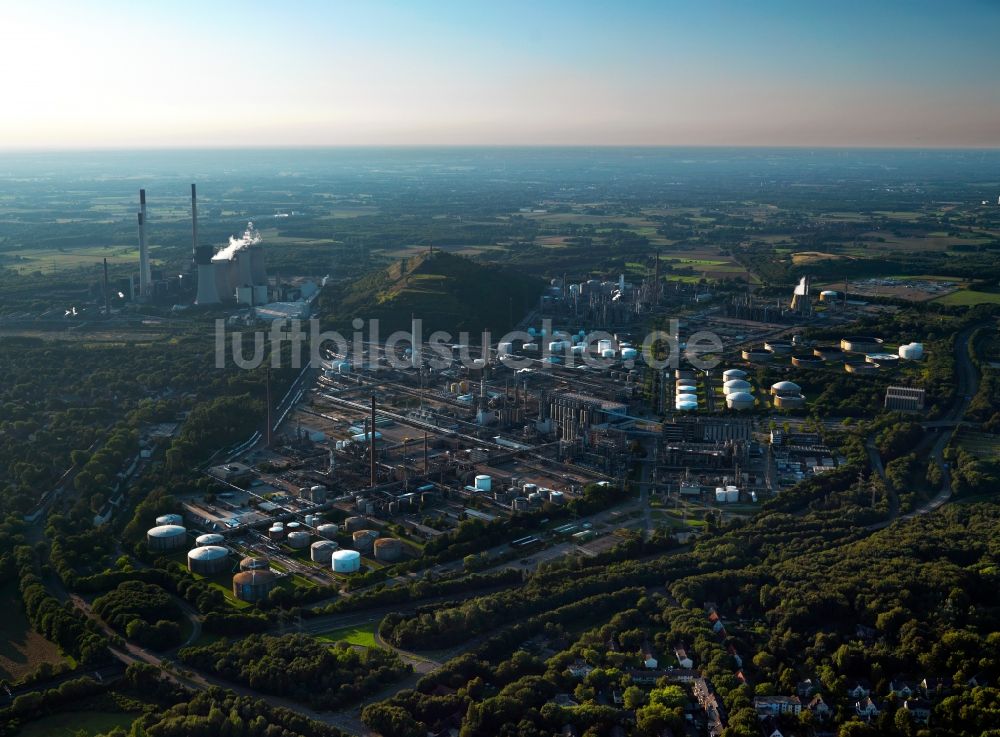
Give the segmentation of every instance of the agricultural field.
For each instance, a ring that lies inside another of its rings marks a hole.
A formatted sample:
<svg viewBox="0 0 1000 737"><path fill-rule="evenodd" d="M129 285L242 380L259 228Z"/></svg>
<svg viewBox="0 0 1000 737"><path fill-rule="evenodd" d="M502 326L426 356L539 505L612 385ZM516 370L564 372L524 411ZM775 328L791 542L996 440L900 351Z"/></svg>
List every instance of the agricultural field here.
<svg viewBox="0 0 1000 737"><path fill-rule="evenodd" d="M0 620L0 679L15 681L36 668L41 663L57 664L65 661L57 646L44 638L33 630L25 615L16 584L10 583L0 587L0 611L5 612Z"/></svg>
<svg viewBox="0 0 1000 737"><path fill-rule="evenodd" d="M107 732L117 727L127 730L139 714L134 712L120 712L86 711L81 710L57 713L26 724L18 733L19 737L90 737Z"/></svg>
<svg viewBox="0 0 1000 737"><path fill-rule="evenodd" d="M958 444L962 449L982 459L993 460L1000 459L1000 436L978 432L967 429L962 429L959 435Z"/></svg>
<svg viewBox="0 0 1000 737"><path fill-rule="evenodd" d="M972 306L980 304L1000 304L1000 292L989 292L967 289L962 289L935 299L934 301L943 304L953 306Z"/></svg>
<svg viewBox="0 0 1000 737"><path fill-rule="evenodd" d="M375 638L377 622L351 626L337 629L316 635L317 640L334 643L343 642L353 645L371 648L380 647Z"/></svg>

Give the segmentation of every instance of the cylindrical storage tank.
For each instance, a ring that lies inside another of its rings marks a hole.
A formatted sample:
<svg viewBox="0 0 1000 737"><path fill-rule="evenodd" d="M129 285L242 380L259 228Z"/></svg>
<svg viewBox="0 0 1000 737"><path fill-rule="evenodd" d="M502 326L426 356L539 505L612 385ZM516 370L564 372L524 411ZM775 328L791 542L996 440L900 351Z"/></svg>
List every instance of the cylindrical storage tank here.
<svg viewBox="0 0 1000 737"><path fill-rule="evenodd" d="M748 375L746 371L739 369L729 369L724 371L722 375L724 381L727 381L737 379L741 380L746 378L747 374Z"/></svg>
<svg viewBox="0 0 1000 737"><path fill-rule="evenodd" d="M233 578L233 593L236 598L248 602L256 602L264 600L275 586L277 582L277 576L270 570L247 570L236 574Z"/></svg>
<svg viewBox="0 0 1000 737"><path fill-rule="evenodd" d="M609 348L601 351L601 357L605 359L613 359L615 356L615 350Z"/></svg>
<svg viewBox="0 0 1000 737"><path fill-rule="evenodd" d="M240 562L240 571L257 570L269 570L269 564L266 559L257 557L245 557Z"/></svg>
<svg viewBox="0 0 1000 737"><path fill-rule="evenodd" d="M585 352L585 345L574 345L572 348L572 355L583 355Z"/></svg>
<svg viewBox="0 0 1000 737"><path fill-rule="evenodd" d="M763 349L746 349L741 352L742 358L747 361L761 363L770 361L774 355L771 352Z"/></svg>
<svg viewBox="0 0 1000 737"><path fill-rule="evenodd" d="M374 542L374 558L379 561L386 562L392 562L397 561L402 557L403 549L403 544L399 539L390 537L376 539Z"/></svg>
<svg viewBox="0 0 1000 737"><path fill-rule="evenodd" d="M313 562L324 564L330 564L332 559L332 555L338 548L337 544L328 540L322 540L312 543L310 550L310 557Z"/></svg>
<svg viewBox="0 0 1000 737"><path fill-rule="evenodd" d="M522 490L525 497L533 493L537 493L538 489L537 484L531 483L525 483Z"/></svg>
<svg viewBox="0 0 1000 737"><path fill-rule="evenodd" d="M373 542L378 538L378 533L372 530L358 530L352 534L353 548L357 551L363 554L370 554L373 549Z"/></svg>
<svg viewBox="0 0 1000 737"><path fill-rule="evenodd" d="M528 499L529 505L536 506L540 505L543 501L540 492L535 492L528 495Z"/></svg>
<svg viewBox="0 0 1000 737"><path fill-rule="evenodd" d="M508 341L498 343L497 352L499 356L508 355L512 354L513 348L513 343Z"/></svg>
<svg viewBox="0 0 1000 737"><path fill-rule="evenodd" d="M549 500L552 504L561 505L565 503L565 495L562 491L554 490L550 492Z"/></svg>
<svg viewBox="0 0 1000 737"><path fill-rule="evenodd" d="M790 353L792 349L792 344L789 342L781 340L765 341L764 348L774 354L781 355Z"/></svg>
<svg viewBox="0 0 1000 737"><path fill-rule="evenodd" d="M297 530L289 533L287 540L289 546L294 549L303 549L309 546L311 536L307 531Z"/></svg>
<svg viewBox="0 0 1000 737"><path fill-rule="evenodd" d="M563 345L562 341L551 341L548 345L549 353L557 353L563 351Z"/></svg>
<svg viewBox="0 0 1000 737"><path fill-rule="evenodd" d="M814 356L806 355L797 355L791 357L791 364L797 368L808 369L812 369L821 368L823 365L823 360Z"/></svg>
<svg viewBox="0 0 1000 737"><path fill-rule="evenodd" d="M697 394L685 393L683 394L678 394L675 398L676 403L692 401L697 402Z"/></svg>
<svg viewBox="0 0 1000 737"><path fill-rule="evenodd" d="M635 348L628 347L622 349L621 356L623 360L633 360L637 358L638 352Z"/></svg>
<svg viewBox="0 0 1000 737"><path fill-rule="evenodd" d="M675 379L682 380L692 380L692 381L696 379L696 375L694 371L686 369L677 369L674 373Z"/></svg>
<svg viewBox="0 0 1000 737"><path fill-rule="evenodd" d="M839 361L844 359L844 352L840 347L831 345L820 345L814 347L813 352L814 355L826 361Z"/></svg>
<svg viewBox="0 0 1000 737"><path fill-rule="evenodd" d="M602 339L598 341L597 351L603 355L605 351L610 350L614 351L614 342L609 339Z"/></svg>
<svg viewBox="0 0 1000 737"><path fill-rule="evenodd" d="M721 487L717 487L715 491L715 501L718 503L727 503L727 496L726 489Z"/></svg>
<svg viewBox="0 0 1000 737"><path fill-rule="evenodd" d="M676 402L675 408L680 411L693 411L698 409L698 405L697 402L691 401L684 401L682 402Z"/></svg>
<svg viewBox="0 0 1000 737"><path fill-rule="evenodd" d="M286 531L289 534L298 530L301 526L299 522L295 521L290 521L285 525Z"/></svg>
<svg viewBox="0 0 1000 737"><path fill-rule="evenodd" d="M877 372L880 368L879 364L864 362L847 362L845 365L845 370L849 373L859 375L871 374Z"/></svg>
<svg viewBox="0 0 1000 737"><path fill-rule="evenodd" d="M832 290L824 290L820 292L819 298L821 302L831 302L836 301L839 297L839 292Z"/></svg>
<svg viewBox="0 0 1000 737"><path fill-rule="evenodd" d="M697 387L694 385L685 383L680 385L676 387L678 394L697 394Z"/></svg>
<svg viewBox="0 0 1000 737"><path fill-rule="evenodd" d="M803 396L799 395L776 395L774 398L774 406L778 408L787 409L797 409L805 406L805 400Z"/></svg>
<svg viewBox="0 0 1000 737"><path fill-rule="evenodd" d="M855 336L842 337L840 347L844 352L857 353L871 353L880 352L883 341L879 338L872 336Z"/></svg>
<svg viewBox="0 0 1000 737"><path fill-rule="evenodd" d="M737 503L739 500L739 491L735 489L726 489L726 503Z"/></svg>
<svg viewBox="0 0 1000 737"><path fill-rule="evenodd" d="M871 354L866 354L865 359L867 363L872 363L881 365L884 368L891 368L898 364L899 356L892 353L873 353Z"/></svg>
<svg viewBox="0 0 1000 737"><path fill-rule="evenodd" d="M215 533L208 533L198 536L196 539L196 546L202 546L219 545L223 543L225 538L221 534Z"/></svg>
<svg viewBox="0 0 1000 737"><path fill-rule="evenodd" d="M339 532L339 528L336 524L327 523L319 525L316 529L317 534L326 539L332 539L336 537Z"/></svg>
<svg viewBox="0 0 1000 737"><path fill-rule="evenodd" d="M919 360L923 358L924 348L922 343L914 342L899 346L898 351L899 357L908 360Z"/></svg>
<svg viewBox="0 0 1000 737"><path fill-rule="evenodd" d="M755 404L754 396L747 392L735 392L727 395L726 401L729 409L738 410L743 410L752 409Z"/></svg>
<svg viewBox="0 0 1000 737"><path fill-rule="evenodd" d="M333 572L347 574L358 572L360 569L361 556L357 551L351 550L337 550L331 554Z"/></svg>
<svg viewBox="0 0 1000 737"><path fill-rule="evenodd" d="M351 533L363 529L368 522L363 517L357 516L353 516L345 519L344 526L344 532Z"/></svg>
<svg viewBox="0 0 1000 737"><path fill-rule="evenodd" d="M213 575L230 570L230 564L228 559L229 553L228 549L214 544L201 547L197 547L189 551L187 557L187 564L189 571L206 576Z"/></svg>
<svg viewBox="0 0 1000 737"><path fill-rule="evenodd" d="M772 395L797 395L801 394L801 387L793 382L789 381L779 381L772 385L770 391Z"/></svg>
<svg viewBox="0 0 1000 737"><path fill-rule="evenodd" d="M492 481L491 476L482 474L475 476L475 488L480 491L487 492L492 491Z"/></svg>
<svg viewBox="0 0 1000 737"><path fill-rule="evenodd" d="M183 518L180 514L168 514L162 515L156 518L155 523L157 526L176 525L183 525Z"/></svg>
<svg viewBox="0 0 1000 737"><path fill-rule="evenodd" d="M522 345L522 350L525 352L538 352L538 344L534 343L526 343Z"/></svg>
<svg viewBox="0 0 1000 737"><path fill-rule="evenodd" d="M724 390L727 395L737 392L748 392L751 388L750 383L742 379L732 379L724 382L723 386Z"/></svg>
<svg viewBox="0 0 1000 737"><path fill-rule="evenodd" d="M285 535L285 531L283 526L277 523L268 528L268 536L271 541L279 541L283 539Z"/></svg>
<svg viewBox="0 0 1000 737"><path fill-rule="evenodd" d="M147 545L150 550L159 551L168 551L180 549L186 547L187 543L186 529L182 526L174 524L167 524L151 528L147 533Z"/></svg>
<svg viewBox="0 0 1000 737"><path fill-rule="evenodd" d="M514 511L524 511L528 509L529 505L528 499L525 497L515 497L512 503L512 507Z"/></svg>

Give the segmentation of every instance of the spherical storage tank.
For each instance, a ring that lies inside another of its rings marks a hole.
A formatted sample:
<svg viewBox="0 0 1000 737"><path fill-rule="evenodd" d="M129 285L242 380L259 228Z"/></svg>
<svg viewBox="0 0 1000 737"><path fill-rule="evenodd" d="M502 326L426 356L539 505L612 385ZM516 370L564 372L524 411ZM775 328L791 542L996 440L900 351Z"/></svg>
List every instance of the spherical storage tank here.
<svg viewBox="0 0 1000 737"><path fill-rule="evenodd" d="M734 392L727 395L726 401L729 409L738 410L744 410L753 408L755 403L754 397L749 392Z"/></svg>
<svg viewBox="0 0 1000 737"><path fill-rule="evenodd" d="M309 545L310 539L310 535L307 531L297 530L289 534L287 540L289 546L294 549L304 549Z"/></svg>
<svg viewBox="0 0 1000 737"><path fill-rule="evenodd" d="M728 369L722 373L724 381L727 381L737 379L745 379L747 375L747 372L740 369Z"/></svg>
<svg viewBox="0 0 1000 737"><path fill-rule="evenodd" d="M277 584L277 576L270 570L247 570L234 575L232 584L234 596L241 601L256 602L264 600Z"/></svg>
<svg viewBox="0 0 1000 737"><path fill-rule="evenodd" d="M902 345L899 345L898 352L899 357L908 360L919 360L923 357L924 349L922 343L914 342Z"/></svg>
<svg viewBox="0 0 1000 737"><path fill-rule="evenodd" d="M723 387L726 394L727 395L738 392L748 392L751 388L750 382L740 379L734 379L724 382Z"/></svg>
<svg viewBox="0 0 1000 737"><path fill-rule="evenodd" d="M379 561L390 562L397 561L402 557L403 549L402 542L396 538L387 537L374 540L374 558Z"/></svg>
<svg viewBox="0 0 1000 737"><path fill-rule="evenodd" d="M197 547L189 551L187 557L187 566L191 572L207 576L217 574L230 569L228 558L229 552L226 548L214 545Z"/></svg>
<svg viewBox="0 0 1000 737"><path fill-rule="evenodd" d="M240 571L261 570L269 570L269 563L265 558L253 557L245 557L240 562Z"/></svg>
<svg viewBox="0 0 1000 737"><path fill-rule="evenodd" d="M378 533L372 530L359 530L353 533L353 548L360 553L371 554L374 542L378 536Z"/></svg>
<svg viewBox="0 0 1000 737"><path fill-rule="evenodd" d="M208 533L198 536L196 539L196 545L199 546L219 545L224 542L224 538L221 534L215 533Z"/></svg>
<svg viewBox="0 0 1000 737"><path fill-rule="evenodd" d="M323 540L312 543L310 553L311 560L318 563L327 564L331 563L332 556L338 548L337 544L328 540Z"/></svg>
<svg viewBox="0 0 1000 737"><path fill-rule="evenodd" d="M353 573L360 571L360 564L361 556L357 551L349 550L338 550L331 555L333 571L339 573Z"/></svg>
<svg viewBox="0 0 1000 737"><path fill-rule="evenodd" d="M157 526L172 525L183 525L183 519L181 515L177 514L165 514L156 518L155 523Z"/></svg>
<svg viewBox="0 0 1000 737"><path fill-rule="evenodd" d="M186 529L180 525L172 524L160 525L147 531L147 545L150 550L161 551L175 550L185 547L187 543L186 533Z"/></svg>

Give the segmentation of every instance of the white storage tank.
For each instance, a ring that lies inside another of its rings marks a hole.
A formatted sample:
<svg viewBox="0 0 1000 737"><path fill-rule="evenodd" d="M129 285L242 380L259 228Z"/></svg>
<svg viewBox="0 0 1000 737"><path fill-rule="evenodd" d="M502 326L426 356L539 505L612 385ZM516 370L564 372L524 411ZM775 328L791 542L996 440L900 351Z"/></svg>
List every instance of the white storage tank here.
<svg viewBox="0 0 1000 737"><path fill-rule="evenodd" d="M294 549L304 549L309 545L310 539L310 535L308 532L299 530L288 533L287 542L290 547Z"/></svg>
<svg viewBox="0 0 1000 737"><path fill-rule="evenodd" d="M492 481L491 476L482 474L475 477L475 488L480 491L489 492L492 490Z"/></svg>
<svg viewBox="0 0 1000 737"><path fill-rule="evenodd" d="M538 493L538 488L537 484L531 483L525 483L522 489L524 497L534 493Z"/></svg>
<svg viewBox="0 0 1000 737"><path fill-rule="evenodd" d="M312 543L310 550L310 557L313 562L325 564L330 564L334 553L339 547L337 543L326 540L321 540L316 542Z"/></svg>
<svg viewBox="0 0 1000 737"><path fill-rule="evenodd" d="M749 392L751 388L750 383L742 379L732 379L724 382L723 386L724 390L727 395L740 392Z"/></svg>
<svg viewBox="0 0 1000 737"><path fill-rule="evenodd" d="M499 342L497 350L498 356L510 355L513 350L513 342Z"/></svg>
<svg viewBox="0 0 1000 737"><path fill-rule="evenodd" d="M221 534L215 533L207 533L197 537L195 542L197 547L219 545L224 542L224 538Z"/></svg>
<svg viewBox="0 0 1000 737"><path fill-rule="evenodd" d="M755 402L753 395L744 391L739 391L728 394L726 399L728 408L735 410L742 410L753 409Z"/></svg>
<svg viewBox="0 0 1000 737"><path fill-rule="evenodd" d="M331 554L332 566L334 572L347 574L358 572L360 568L361 555L357 551L349 550L337 550Z"/></svg>
<svg viewBox="0 0 1000 737"><path fill-rule="evenodd" d="M722 376L723 376L724 381L727 381L735 379L745 379L747 375L747 372L740 369L734 369L729 369L723 372Z"/></svg>
<svg viewBox="0 0 1000 737"><path fill-rule="evenodd" d="M796 396L801 393L801 387L793 382L789 381L778 381L771 386L771 394L780 396L791 395Z"/></svg>
<svg viewBox="0 0 1000 737"><path fill-rule="evenodd" d="M601 351L601 357L607 359L613 359L615 356L615 350L610 348Z"/></svg>
<svg viewBox="0 0 1000 737"><path fill-rule="evenodd" d="M675 402L677 403L693 401L693 402L697 403L697 395L689 393L685 393L676 395Z"/></svg>
<svg viewBox="0 0 1000 737"><path fill-rule="evenodd" d="M693 411L698 409L698 404L694 401L684 401L682 402L677 402L675 406L677 410L682 411Z"/></svg>
<svg viewBox="0 0 1000 737"><path fill-rule="evenodd" d="M638 353L636 349L631 347L622 349L622 360L633 360L637 357Z"/></svg>
<svg viewBox="0 0 1000 737"><path fill-rule="evenodd" d="M899 357L908 360L918 360L922 359L924 352L924 348L922 343L912 342L898 347L898 353Z"/></svg>
<svg viewBox="0 0 1000 737"><path fill-rule="evenodd" d="M186 529L182 526L174 524L166 524L157 526L147 531L147 544L149 549L155 551L168 551L180 549L187 545Z"/></svg>
<svg viewBox="0 0 1000 737"><path fill-rule="evenodd" d="M696 394L698 388L694 385L685 383L677 386L676 389L679 394Z"/></svg>
<svg viewBox="0 0 1000 737"><path fill-rule="evenodd" d="M207 576L213 575L230 570L230 564L228 560L229 552L226 548L214 545L209 545L201 547L197 547L189 551L187 557L187 567L191 572Z"/></svg>
<svg viewBox="0 0 1000 737"><path fill-rule="evenodd" d="M549 500L551 504L561 505L565 503L565 496L563 492L556 490L552 490L549 496Z"/></svg>
<svg viewBox="0 0 1000 737"><path fill-rule="evenodd" d="M715 501L718 503L726 503L728 498L727 496L726 489L721 487L717 487L715 491Z"/></svg>
<svg viewBox="0 0 1000 737"><path fill-rule="evenodd" d="M614 342L609 339L602 339L598 341L597 351L603 355L605 351L610 350L614 351Z"/></svg>
<svg viewBox="0 0 1000 737"><path fill-rule="evenodd" d="M322 537L328 539L333 539L339 534L339 527L335 524L327 523L319 525L316 529L317 534Z"/></svg>
<svg viewBox="0 0 1000 737"><path fill-rule="evenodd" d="M726 499L727 503L737 503L739 500L739 491L734 488L727 488L726 493Z"/></svg>
<svg viewBox="0 0 1000 737"><path fill-rule="evenodd" d="M183 525L183 518L180 514L168 514L162 515L156 518L155 523L157 526L174 525Z"/></svg>

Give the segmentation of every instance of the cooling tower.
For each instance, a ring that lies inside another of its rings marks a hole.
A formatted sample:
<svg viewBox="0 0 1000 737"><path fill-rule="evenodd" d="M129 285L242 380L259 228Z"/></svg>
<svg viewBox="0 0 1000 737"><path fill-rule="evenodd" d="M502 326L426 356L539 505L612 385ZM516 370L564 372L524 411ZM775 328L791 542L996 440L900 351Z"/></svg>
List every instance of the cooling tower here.
<svg viewBox="0 0 1000 737"><path fill-rule="evenodd" d="M200 246L198 242L198 231L196 193L196 185L192 182L191 187L192 226L192 243L193 255L197 270L197 288L196 303L200 305L216 304L220 302L220 293L217 288L214 264L212 260L213 250L211 246Z"/></svg>

